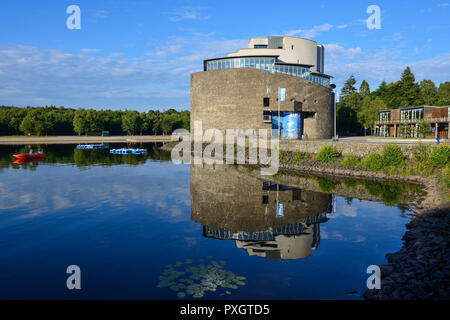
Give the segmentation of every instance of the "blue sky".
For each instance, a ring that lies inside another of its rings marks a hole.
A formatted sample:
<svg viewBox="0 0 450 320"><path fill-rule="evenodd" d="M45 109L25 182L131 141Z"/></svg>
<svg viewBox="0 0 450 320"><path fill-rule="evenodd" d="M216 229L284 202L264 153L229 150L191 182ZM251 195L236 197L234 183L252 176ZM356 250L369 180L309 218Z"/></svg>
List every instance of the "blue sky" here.
<svg viewBox="0 0 450 320"><path fill-rule="evenodd" d="M217 57L246 46L250 37L264 37L270 35L292 35L312 39L325 46L325 72L333 76L338 89L353 72L359 84L365 78L374 90L383 79L389 82L398 80L404 68L409 65L416 76L416 80L431 79L437 84L450 80L450 1L320 1L150 1L77 0L65 1L3 0L0 5L0 105L34 106L51 105L73 107L147 110L152 109L189 109L190 97L190 74L202 70L202 59ZM66 8L73 3L81 8L81 30L68 30ZM381 9L381 29L369 30L366 25L368 5L378 5Z"/></svg>

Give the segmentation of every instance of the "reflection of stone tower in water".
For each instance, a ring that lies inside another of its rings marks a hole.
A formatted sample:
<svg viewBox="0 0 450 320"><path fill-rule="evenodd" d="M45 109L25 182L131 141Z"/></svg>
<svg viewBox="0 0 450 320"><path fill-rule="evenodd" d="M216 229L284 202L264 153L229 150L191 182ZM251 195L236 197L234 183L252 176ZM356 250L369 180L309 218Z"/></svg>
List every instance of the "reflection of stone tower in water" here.
<svg viewBox="0 0 450 320"><path fill-rule="evenodd" d="M270 260L279 258L284 259L295 259L304 258L310 255L312 250L318 247L320 240L320 230L319 223L327 220L326 213L331 211L332 196L328 194L291 188L275 184L241 172L232 166L224 165L211 166L191 165L191 219L202 224L204 236L218 239L235 241L237 247L246 249L249 255L254 255L265 257ZM277 200L284 204L284 215L281 219L276 217Z"/></svg>

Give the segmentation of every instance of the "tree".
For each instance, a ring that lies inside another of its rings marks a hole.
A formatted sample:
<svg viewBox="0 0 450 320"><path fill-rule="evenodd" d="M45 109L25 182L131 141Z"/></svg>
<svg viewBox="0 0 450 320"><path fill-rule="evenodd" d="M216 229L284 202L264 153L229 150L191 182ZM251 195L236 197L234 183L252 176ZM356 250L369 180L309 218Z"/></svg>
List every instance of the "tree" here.
<svg viewBox="0 0 450 320"><path fill-rule="evenodd" d="M368 83L364 80L363 80L360 86L359 92L362 98L369 96L370 92L370 87Z"/></svg>
<svg viewBox="0 0 450 320"><path fill-rule="evenodd" d="M49 125L49 124L44 117L44 115L42 114L40 109L31 109L27 114L23 120L20 126L20 130L27 133L32 133L37 135L40 136L48 131Z"/></svg>
<svg viewBox="0 0 450 320"><path fill-rule="evenodd" d="M21 123L20 125L20 129L22 132L29 133L34 133L35 131L35 125L37 120L35 114L31 112L29 112L24 118Z"/></svg>
<svg viewBox="0 0 450 320"><path fill-rule="evenodd" d="M441 83L439 86L437 93L437 98L436 105L440 106L449 105L450 105L450 83L448 80L447 82Z"/></svg>
<svg viewBox="0 0 450 320"><path fill-rule="evenodd" d="M419 123L419 133L421 137L425 138L430 134L431 130L431 124L425 119Z"/></svg>
<svg viewBox="0 0 450 320"><path fill-rule="evenodd" d="M140 117L138 112L136 111L126 111L124 115L122 117L122 129L129 135L139 131L140 129Z"/></svg>
<svg viewBox="0 0 450 320"><path fill-rule="evenodd" d="M401 124L399 130L400 128L400 135L403 137L408 138L410 137L412 133L412 129L410 125L408 124Z"/></svg>
<svg viewBox="0 0 450 320"><path fill-rule="evenodd" d="M377 97L373 100L372 101L369 97L365 97L362 102L362 107L360 112L361 114L361 121L363 124L365 128L369 128L373 129L374 127L374 122L378 120L379 118L379 111L387 109L385 104L382 100L381 98Z"/></svg>
<svg viewBox="0 0 450 320"><path fill-rule="evenodd" d="M171 114L163 114L163 115L161 123L161 128L163 132L163 134L172 133L174 125L176 121L175 117Z"/></svg>
<svg viewBox="0 0 450 320"><path fill-rule="evenodd" d="M437 90L436 86L432 80L422 80L419 85L422 99L426 105L433 105L436 100Z"/></svg>
<svg viewBox="0 0 450 320"><path fill-rule="evenodd" d="M421 96L420 89L419 85L415 81L415 77L410 68L406 67L401 76L399 88L401 90L397 94L400 96L401 102L399 107L409 107L421 105L423 101Z"/></svg>
<svg viewBox="0 0 450 320"><path fill-rule="evenodd" d="M83 109L81 109L76 111L73 121L73 125L74 131L80 135L83 133L85 133L87 135L88 128L88 124L86 120L86 111Z"/></svg>
<svg viewBox="0 0 450 320"><path fill-rule="evenodd" d="M353 86L357 83L356 82L354 75L352 74L349 78L344 84L343 88L341 90L340 96L345 98L347 96L357 92L357 89Z"/></svg>

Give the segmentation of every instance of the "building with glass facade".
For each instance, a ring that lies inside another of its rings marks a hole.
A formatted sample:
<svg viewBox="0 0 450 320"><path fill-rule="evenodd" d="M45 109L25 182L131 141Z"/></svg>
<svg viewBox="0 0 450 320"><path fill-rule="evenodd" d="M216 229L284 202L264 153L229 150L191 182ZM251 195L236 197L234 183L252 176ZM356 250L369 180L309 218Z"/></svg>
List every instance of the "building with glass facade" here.
<svg viewBox="0 0 450 320"><path fill-rule="evenodd" d="M388 110L379 111L379 120L375 122L375 130L374 134L377 136L392 137L423 137L420 128L426 122L430 123L431 128L429 132L425 137L431 137L447 139L449 138L450 106L418 106L414 107Z"/></svg>
<svg viewBox="0 0 450 320"><path fill-rule="evenodd" d="M228 129L241 129L245 131L252 128L256 132L260 129L278 129L278 125L290 124L294 118L297 124L288 128L280 127L283 139L330 139L334 131L334 95L330 81L332 77L324 73L324 47L311 40L293 37L270 36L266 38L252 38L247 48L230 53L226 56L204 60L203 71L191 75L191 123L202 120L203 130L218 129L224 132ZM278 88L286 88L286 100L278 102ZM278 109L281 113L278 119Z"/></svg>

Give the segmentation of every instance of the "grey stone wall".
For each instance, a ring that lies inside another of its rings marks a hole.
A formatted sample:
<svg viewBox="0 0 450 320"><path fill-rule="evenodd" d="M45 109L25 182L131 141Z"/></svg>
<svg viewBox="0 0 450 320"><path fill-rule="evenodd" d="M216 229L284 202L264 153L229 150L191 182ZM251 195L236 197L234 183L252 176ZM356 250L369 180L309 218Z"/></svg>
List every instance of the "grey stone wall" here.
<svg viewBox="0 0 450 320"><path fill-rule="evenodd" d="M329 141L308 141L296 140L294 141L280 141L280 150L290 151L294 152L298 151L313 154L317 154L323 145L331 145L341 152L342 156L351 155L359 157L364 157L373 152L381 153L384 147L388 143L381 143L349 142L339 141L335 142ZM412 158L413 154L412 151L415 147L416 144L397 144L408 158Z"/></svg>
<svg viewBox="0 0 450 320"><path fill-rule="evenodd" d="M225 133L225 129L255 129L271 129L271 123L263 123L263 111L277 111L278 87L286 88L286 101L280 103L280 111L299 111L315 113L312 117L304 120L304 131L306 139L322 139L331 138L333 131L333 116L332 91L320 85L294 76L277 73L272 74L268 71L246 68L232 69L208 71L191 74L191 131L194 127L194 121L201 120L203 125L203 130L215 128ZM263 106L263 97L271 98L269 108Z"/></svg>

